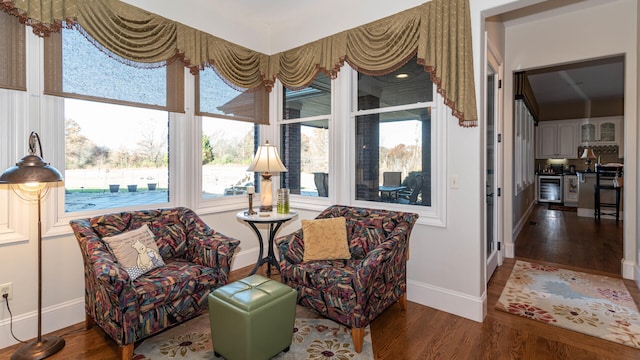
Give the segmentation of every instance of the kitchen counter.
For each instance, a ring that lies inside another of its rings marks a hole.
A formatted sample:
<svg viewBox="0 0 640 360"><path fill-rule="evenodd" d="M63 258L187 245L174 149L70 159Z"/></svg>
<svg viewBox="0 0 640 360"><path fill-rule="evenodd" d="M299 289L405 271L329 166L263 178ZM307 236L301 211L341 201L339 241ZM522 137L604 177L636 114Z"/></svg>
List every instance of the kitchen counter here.
<svg viewBox="0 0 640 360"><path fill-rule="evenodd" d="M593 172L578 172L578 181L579 185L578 198L578 216L587 217L594 217L594 188L596 181L596 173L592 171ZM601 196L601 202L615 202L615 191L602 191ZM621 209L623 209L623 195L621 196ZM622 188L622 194L624 193L624 188Z"/></svg>

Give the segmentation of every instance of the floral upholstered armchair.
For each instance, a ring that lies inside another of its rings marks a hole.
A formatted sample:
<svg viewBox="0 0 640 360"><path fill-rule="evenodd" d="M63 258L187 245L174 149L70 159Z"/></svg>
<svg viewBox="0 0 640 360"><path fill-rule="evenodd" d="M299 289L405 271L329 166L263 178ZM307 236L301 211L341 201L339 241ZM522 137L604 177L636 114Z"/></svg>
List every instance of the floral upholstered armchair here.
<svg viewBox="0 0 640 360"><path fill-rule="evenodd" d="M406 309L406 265L410 233L419 215L413 213L399 212L334 205L324 210L315 219L323 219L345 217L348 248L347 258L343 259L305 261L305 249L304 228L290 234L276 239L279 252L281 277L282 281L298 291L298 303L346 326L350 327L355 350L361 353L364 337L364 330L367 325L393 303L399 301L403 309Z"/></svg>
<svg viewBox="0 0 640 360"><path fill-rule="evenodd" d="M72 220L70 224L78 241L84 261L86 326L97 324L118 344L121 359L131 359L135 342L205 312L208 307L207 297L211 291L227 283L232 257L240 241L226 236L210 228L192 210L181 207L163 209L135 211L116 213L91 218ZM118 251L128 249L136 251L132 256L134 264L130 267L125 266L125 260ZM116 243L109 240L126 238L127 234L137 234L132 241ZM155 241L155 244L140 245L145 241ZM156 255L151 249L157 245ZM159 252L162 262L157 256Z"/></svg>

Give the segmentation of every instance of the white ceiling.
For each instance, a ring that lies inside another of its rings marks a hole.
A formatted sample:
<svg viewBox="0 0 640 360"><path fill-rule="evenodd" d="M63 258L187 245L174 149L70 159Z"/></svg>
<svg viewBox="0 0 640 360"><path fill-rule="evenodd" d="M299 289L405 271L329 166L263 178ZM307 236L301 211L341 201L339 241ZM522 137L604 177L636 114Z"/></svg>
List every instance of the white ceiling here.
<svg viewBox="0 0 640 360"><path fill-rule="evenodd" d="M624 57L614 57L600 60L579 62L565 65L527 71L527 76L532 87L538 104L545 104L567 102L586 102L600 100L619 99L624 97Z"/></svg>

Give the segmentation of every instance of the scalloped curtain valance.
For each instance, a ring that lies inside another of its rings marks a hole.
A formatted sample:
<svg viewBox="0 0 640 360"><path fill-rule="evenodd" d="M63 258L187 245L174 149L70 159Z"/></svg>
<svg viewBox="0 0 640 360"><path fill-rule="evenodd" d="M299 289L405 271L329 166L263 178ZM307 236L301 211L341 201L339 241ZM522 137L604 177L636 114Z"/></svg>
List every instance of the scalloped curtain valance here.
<svg viewBox="0 0 640 360"><path fill-rule="evenodd" d="M277 78L288 88L297 89L305 87L312 82L317 73L321 71L335 78L345 61L360 72L370 75L380 75L394 71L416 54L418 61L428 72L461 126L467 127L478 126L473 68L469 0L435 0L391 16L271 56L257 52L117 0L0 0L0 6L5 12L18 16L21 22L32 27L34 33L41 36L60 31L63 26L77 24L100 45L126 62L140 66L160 66L179 57L193 74L210 65L231 84L243 88L255 88L262 85L269 91Z"/></svg>

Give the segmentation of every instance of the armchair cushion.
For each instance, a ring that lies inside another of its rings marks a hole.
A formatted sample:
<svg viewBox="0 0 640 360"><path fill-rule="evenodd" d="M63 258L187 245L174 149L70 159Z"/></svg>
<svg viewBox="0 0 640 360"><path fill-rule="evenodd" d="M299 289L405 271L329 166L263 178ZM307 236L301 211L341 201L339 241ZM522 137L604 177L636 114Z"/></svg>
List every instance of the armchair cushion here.
<svg viewBox="0 0 640 360"><path fill-rule="evenodd" d="M347 259L351 257L347 240L346 221L344 217L311 220L301 220L305 243L304 244L304 261L324 260Z"/></svg>
<svg viewBox="0 0 640 360"><path fill-rule="evenodd" d="M149 228L147 224L137 229L124 232L120 234L103 238L102 240L106 242L115 256L117 260L125 269L130 276L131 280L135 280L143 274L155 268L166 265L159 253L154 239L155 237Z"/></svg>

